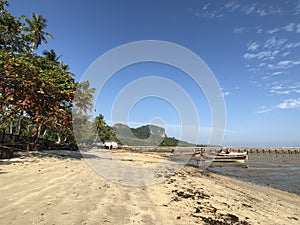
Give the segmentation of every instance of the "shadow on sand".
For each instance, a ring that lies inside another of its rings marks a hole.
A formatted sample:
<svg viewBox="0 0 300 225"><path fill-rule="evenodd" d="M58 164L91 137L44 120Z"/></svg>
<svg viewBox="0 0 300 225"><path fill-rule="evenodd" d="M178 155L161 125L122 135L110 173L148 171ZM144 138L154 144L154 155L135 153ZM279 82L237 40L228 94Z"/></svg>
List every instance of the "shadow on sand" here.
<svg viewBox="0 0 300 225"><path fill-rule="evenodd" d="M99 158L99 157L95 155L82 153L79 151L58 150L52 150L32 151L28 151L18 150L13 152L13 157L9 159L0 159L0 166L3 165L7 165L26 162L31 161L35 159L52 158L63 160L80 160L83 158Z"/></svg>

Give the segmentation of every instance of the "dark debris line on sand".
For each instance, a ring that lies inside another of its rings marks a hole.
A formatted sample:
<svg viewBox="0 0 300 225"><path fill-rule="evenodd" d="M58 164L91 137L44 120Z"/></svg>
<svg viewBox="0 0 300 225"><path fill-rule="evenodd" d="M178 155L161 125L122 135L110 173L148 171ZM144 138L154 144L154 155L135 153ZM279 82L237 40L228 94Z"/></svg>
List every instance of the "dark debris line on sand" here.
<svg viewBox="0 0 300 225"><path fill-rule="evenodd" d="M246 225L250 224L248 221L242 220L237 216L229 213L225 214L217 211L219 210L209 203L210 196L204 192L202 188L197 187L188 188L183 185L179 186L175 185L176 189L171 190L173 195L172 200L169 204L171 205L173 202L177 202L182 201L183 205L187 204L191 205L194 211L190 212L190 217L194 218L194 223L201 223L217 225ZM175 178L170 178L166 180L167 184L173 184L177 183ZM184 180L186 179L186 175L182 173L177 174ZM209 176L206 174L201 174L201 176ZM177 216L177 219L181 219L181 216Z"/></svg>

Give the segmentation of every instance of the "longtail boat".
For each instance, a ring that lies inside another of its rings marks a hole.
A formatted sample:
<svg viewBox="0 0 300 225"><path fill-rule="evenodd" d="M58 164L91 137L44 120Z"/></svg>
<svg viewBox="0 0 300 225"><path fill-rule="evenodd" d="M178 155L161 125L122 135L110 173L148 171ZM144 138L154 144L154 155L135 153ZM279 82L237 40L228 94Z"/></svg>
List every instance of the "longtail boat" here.
<svg viewBox="0 0 300 225"><path fill-rule="evenodd" d="M214 153L208 152L210 153L200 152L195 152L193 156L196 157L200 157L207 162L246 162L244 161L248 160L248 153L246 152L238 152L234 150L228 150L226 151L222 151L218 153Z"/></svg>

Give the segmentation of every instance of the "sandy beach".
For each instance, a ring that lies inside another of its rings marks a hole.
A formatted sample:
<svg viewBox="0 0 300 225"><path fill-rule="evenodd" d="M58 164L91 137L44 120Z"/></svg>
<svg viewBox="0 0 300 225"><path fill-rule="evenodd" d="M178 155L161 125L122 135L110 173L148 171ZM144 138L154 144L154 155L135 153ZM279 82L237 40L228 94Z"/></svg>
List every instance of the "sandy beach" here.
<svg viewBox="0 0 300 225"><path fill-rule="evenodd" d="M143 224L147 225L164 224L300 224L300 196L268 187L256 185L200 170L190 166L186 166L176 173L159 183L144 187L128 186L113 182L97 174L77 152L59 151L21 153L15 158L0 161L0 224L100 224ZM118 151L113 151L113 155L118 158L126 158L127 163L143 166L164 158L157 153L138 153Z"/></svg>

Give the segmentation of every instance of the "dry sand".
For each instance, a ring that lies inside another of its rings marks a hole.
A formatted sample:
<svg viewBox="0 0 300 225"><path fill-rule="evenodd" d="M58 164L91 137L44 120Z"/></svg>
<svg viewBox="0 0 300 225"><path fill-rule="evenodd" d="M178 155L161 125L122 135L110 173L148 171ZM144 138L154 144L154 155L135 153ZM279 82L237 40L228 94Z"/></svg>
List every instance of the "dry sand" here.
<svg viewBox="0 0 300 225"><path fill-rule="evenodd" d="M110 181L100 176L82 159L78 153L72 153L64 151L50 151L52 152L24 153L13 159L0 161L0 224L58 224L143 224L147 225L164 224L281 224L300 224L300 196L267 187L257 185L206 172L200 171L196 168L186 166L174 175L160 183L149 186L141 187L125 186ZM152 163L162 157L156 154L147 154L114 152L115 157L124 158L130 163L135 163L139 165Z"/></svg>

